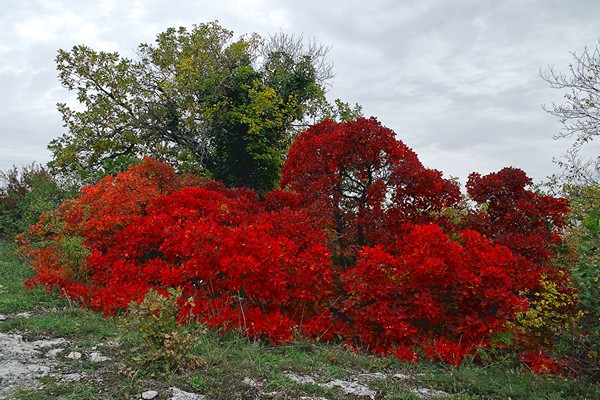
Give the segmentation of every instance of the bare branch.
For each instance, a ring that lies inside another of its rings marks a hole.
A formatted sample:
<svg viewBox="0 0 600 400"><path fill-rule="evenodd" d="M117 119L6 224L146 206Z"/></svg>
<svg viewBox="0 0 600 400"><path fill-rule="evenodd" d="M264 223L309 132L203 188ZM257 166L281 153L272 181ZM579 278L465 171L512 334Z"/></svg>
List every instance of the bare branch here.
<svg viewBox="0 0 600 400"><path fill-rule="evenodd" d="M275 54L286 55L295 65L306 58L313 67L315 71L316 82L320 84L325 84L334 77L333 68L333 63L327 59L327 55L330 51L330 47L320 44L314 38L305 43L303 35L298 36L294 35L289 35L282 32L272 35L270 35L261 48L261 56L263 63Z"/></svg>
<svg viewBox="0 0 600 400"><path fill-rule="evenodd" d="M575 138L571 148L561 160L555 160L565 171L568 180L580 180L584 182L597 181L599 175L598 160L591 159L587 161L579 155L579 151L582 146L594 140L600 133L600 40L593 50L585 49L580 55L572 51L573 63L569 64L568 74L557 71L554 66L549 66L547 72L540 71L541 78L553 88L565 91L564 98L566 103L562 104L553 103L549 106L543 105L544 110L557 118L562 125L562 130L553 138Z"/></svg>

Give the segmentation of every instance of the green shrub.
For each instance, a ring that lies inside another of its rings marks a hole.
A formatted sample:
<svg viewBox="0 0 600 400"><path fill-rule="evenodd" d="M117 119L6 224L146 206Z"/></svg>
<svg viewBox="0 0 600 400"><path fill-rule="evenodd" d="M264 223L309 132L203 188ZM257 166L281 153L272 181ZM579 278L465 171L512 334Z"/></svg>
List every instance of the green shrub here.
<svg viewBox="0 0 600 400"><path fill-rule="evenodd" d="M581 368L587 371L596 379L600 379L600 320L600 212L596 210L590 210L585 212L580 222L579 230L578 257L577 263L571 269L579 291L579 297L584 314L583 331L576 340L568 340L562 345L572 353L574 349L576 353L572 355L582 366Z"/></svg>
<svg viewBox="0 0 600 400"><path fill-rule="evenodd" d="M33 164L20 168L14 167L7 171L0 171L0 238L11 240L17 234L24 231L38 220L41 213L56 209L74 190L66 189L66 185L61 184L54 179L43 166Z"/></svg>
<svg viewBox="0 0 600 400"><path fill-rule="evenodd" d="M570 203L569 225L564 234L564 247L563 256L557 259L558 266L565 266L569 267L576 288L581 318L579 326L574 327L555 337L553 345L558 353L567 358L574 374L587 376L597 381L600 377L600 317L600 186L598 183L564 185L562 189L564 196L568 198Z"/></svg>
<svg viewBox="0 0 600 400"><path fill-rule="evenodd" d="M141 370L150 374L163 373L167 374L198 367L204 362L194 351L199 342L198 332L193 330L191 325L178 324L177 320L178 310L177 300L182 296L179 290L171 289L166 297L153 290L148 291L141 303L132 302L129 306L129 312L123 317L121 340L127 372L135 373Z"/></svg>
<svg viewBox="0 0 600 400"><path fill-rule="evenodd" d="M585 309L590 315L591 319L598 323L600 316L600 196L600 184L588 184L586 185L566 185L564 189L566 194L570 201L571 209L571 225L565 236L569 247L575 254L575 262L571 269L578 286L580 300Z"/></svg>
<svg viewBox="0 0 600 400"><path fill-rule="evenodd" d="M596 210L586 212L584 217L581 221L581 235L579 239L579 258L578 262L572 269L573 275L577 280L581 301L590 315L591 319L596 321L600 320L600 211ZM596 329L600 328L596 325Z"/></svg>

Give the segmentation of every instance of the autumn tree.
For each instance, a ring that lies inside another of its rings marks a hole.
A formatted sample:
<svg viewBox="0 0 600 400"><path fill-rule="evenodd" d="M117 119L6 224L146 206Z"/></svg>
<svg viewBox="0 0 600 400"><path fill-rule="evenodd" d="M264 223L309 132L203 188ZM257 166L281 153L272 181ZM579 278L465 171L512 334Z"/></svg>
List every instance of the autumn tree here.
<svg viewBox="0 0 600 400"><path fill-rule="evenodd" d="M455 204L459 197L459 188L451 182L444 179L439 171L425 168L412 150L396 137L392 130L383 126L375 119L359 118L355 120L341 123L327 120L313 126L298 136L291 149L282 171L281 187L288 187L300 195L308 205L312 204L330 218L330 223L335 231L342 264L348 261L346 255L352 255L361 246L393 241L402 230L402 224L432 222L434 212Z"/></svg>
<svg viewBox="0 0 600 400"><path fill-rule="evenodd" d="M312 42L306 45L301 37L278 34L266 40L255 34L234 38L233 33L213 22L180 29L171 28L159 34L154 44L140 44L134 59L123 57L115 52L96 51L86 46L76 46L70 51L60 50L56 59L61 84L69 90L75 91L83 109L62 103L58 107L68 131L48 145L54 156L50 164L53 172L76 176L84 182L91 182L108 173L116 172L146 155L173 164L180 171L195 171L223 182L228 186L249 186L263 193L274 187L279 178L279 172L297 125L328 105L324 96L327 82L332 78L332 64L326 60L327 48Z"/></svg>

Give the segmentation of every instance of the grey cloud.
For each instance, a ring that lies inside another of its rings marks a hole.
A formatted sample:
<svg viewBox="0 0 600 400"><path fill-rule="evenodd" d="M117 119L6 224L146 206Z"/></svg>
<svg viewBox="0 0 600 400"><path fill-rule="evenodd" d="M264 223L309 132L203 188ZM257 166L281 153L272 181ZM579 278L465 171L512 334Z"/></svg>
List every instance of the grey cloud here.
<svg viewBox="0 0 600 400"><path fill-rule="evenodd" d="M88 45L117 51L130 56L139 42L152 42L156 34L168 27L219 20L221 25L239 34L257 32L263 36L280 31L299 34L332 46L330 54L337 73L328 96L362 104L367 115L374 115L417 152L425 164L465 180L470 171L488 172L509 165L521 167L538 181L556 170L551 160L568 147L568 143L551 140L561 126L541 109L540 104L561 101L562 94L549 89L538 75L538 69L552 63L565 70L570 60L569 51L578 51L597 44L600 3L594 0L571 2L556 0L508 1L442 0L414 1L315 1L240 0L229 2L215 0L191 2L182 0L162 1L157 0L141 1L106 0L93 2L75 0L21 1L9 0L0 14L0 142L0 165L49 160L46 144L64 131L54 103L72 98L58 83L53 61L58 48L69 48L92 35ZM18 35L18 24L38 19L59 18L66 15L79 18L74 26L55 26L54 37L30 39Z"/></svg>

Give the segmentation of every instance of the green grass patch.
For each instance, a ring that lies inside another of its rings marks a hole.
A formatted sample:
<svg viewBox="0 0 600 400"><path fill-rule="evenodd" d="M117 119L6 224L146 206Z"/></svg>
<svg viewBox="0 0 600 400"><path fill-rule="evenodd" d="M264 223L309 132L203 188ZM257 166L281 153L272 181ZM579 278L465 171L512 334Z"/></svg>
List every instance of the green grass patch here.
<svg viewBox="0 0 600 400"><path fill-rule="evenodd" d="M80 308L61 308L49 313L34 314L30 317L26 318L12 318L0 324L0 331L6 332L17 331L26 332L31 335L38 336L42 334L49 336L56 336L75 339L83 344L94 343L116 336L117 332L115 321L111 319L102 318L100 314L92 311Z"/></svg>
<svg viewBox="0 0 600 400"><path fill-rule="evenodd" d="M25 312L32 312L64 306L64 301L57 296L47 292L43 287L36 287L32 289L25 289L24 285L26 280L33 276L34 272L29 266L26 259L17 253L17 247L11 243L0 239L0 314L9 314Z"/></svg>
<svg viewBox="0 0 600 400"><path fill-rule="evenodd" d="M52 378L47 377L39 379L43 385L41 388L33 389L18 389L13 395L16 400L47 400L51 399L72 400L100 400L129 399L132 393L137 393L138 389L123 384L111 385L105 385L102 389L87 381L73 382L62 382Z"/></svg>
<svg viewBox="0 0 600 400"><path fill-rule="evenodd" d="M423 361L418 367L421 373L415 375L416 382L424 386L450 393L468 396L464 398L487 399L522 399L527 400L552 399L600 399L600 386L568 378L535 375L523 370L519 364L498 366L494 365L483 367L466 362L455 368L445 367L438 364L431 364Z"/></svg>
<svg viewBox="0 0 600 400"><path fill-rule="evenodd" d="M96 342L116 335L116 325L114 320L104 318L98 313L78 307L77 305L62 298L55 293L49 293L42 287L25 288L25 281L35 274L28 264L28 260L18 254L16 246L6 241L0 241L0 314L12 316L8 320L0 323L0 332L18 331L33 335L44 334L48 336L73 337L79 341ZM29 317L16 317L17 313L29 313Z"/></svg>

